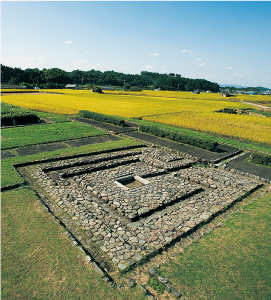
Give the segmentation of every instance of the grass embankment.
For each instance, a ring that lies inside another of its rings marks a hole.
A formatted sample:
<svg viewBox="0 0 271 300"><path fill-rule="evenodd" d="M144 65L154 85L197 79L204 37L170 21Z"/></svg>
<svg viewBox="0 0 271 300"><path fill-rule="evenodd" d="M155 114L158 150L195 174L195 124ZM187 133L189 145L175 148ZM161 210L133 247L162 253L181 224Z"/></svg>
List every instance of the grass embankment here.
<svg viewBox="0 0 271 300"><path fill-rule="evenodd" d="M25 156L20 156L4 159L1 162L1 188L13 185L25 183L24 182L23 178L14 170L13 165L26 162L45 159L61 157L62 156L80 154L89 153L97 151L113 149L115 148L136 145L141 144L132 140L124 139L119 141L112 141L100 144L88 145L75 148L70 148L49 152L41 153L33 155Z"/></svg>
<svg viewBox="0 0 271 300"><path fill-rule="evenodd" d="M194 299L249 299L253 300L258 299L271 299L271 275L270 271L271 267L271 242L270 237L271 221L270 217L271 211L271 193L248 205L243 207L239 213L235 213L232 217L227 220L224 225L205 237L186 248L183 254L179 254L176 258L161 268L161 274L171 281L173 286L182 291L184 297L191 300Z"/></svg>
<svg viewBox="0 0 271 300"><path fill-rule="evenodd" d="M70 122L66 115L62 115L58 114L49 113L37 111L34 112L39 116L37 117L39 117L46 122L57 123L66 122Z"/></svg>
<svg viewBox="0 0 271 300"><path fill-rule="evenodd" d="M96 299L147 299L138 288L129 289L112 289L94 271L93 267L86 263L83 253L69 241L68 237L64 233L64 229L54 222L54 217L43 209L42 205L39 201L34 192L24 187L23 189L15 190L2 193L2 274L1 278L2 288L2 299Z"/></svg>
<svg viewBox="0 0 271 300"><path fill-rule="evenodd" d="M209 139L213 141L216 141L221 144L224 144L241 149L248 150L261 151L267 153L271 153L271 147L267 145L257 143L253 143L249 141L245 142L246 141L241 141L238 139L229 138L216 135L193 130L185 128L180 128L176 126L171 126L152 122L143 120L140 120L128 119L129 121L134 122L138 124L144 124L166 129L171 130L177 132L182 132L188 135L196 137Z"/></svg>
<svg viewBox="0 0 271 300"><path fill-rule="evenodd" d="M1 149L13 148L18 147L22 147L39 144L66 140L70 139L74 139L93 136L104 135L105 133L104 131L96 129L96 128L78 123L72 122L66 123L60 123L41 125L37 125L21 127L11 128L6 128L1 130L1 134L2 138L1 143Z"/></svg>

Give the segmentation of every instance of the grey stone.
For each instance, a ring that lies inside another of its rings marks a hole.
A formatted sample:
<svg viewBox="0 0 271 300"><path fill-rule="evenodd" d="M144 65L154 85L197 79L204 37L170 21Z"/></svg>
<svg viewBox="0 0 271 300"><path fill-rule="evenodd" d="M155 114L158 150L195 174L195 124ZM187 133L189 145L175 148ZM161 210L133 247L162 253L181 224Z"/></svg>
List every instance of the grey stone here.
<svg viewBox="0 0 271 300"><path fill-rule="evenodd" d="M168 283L168 280L161 276L157 276L158 281L164 284Z"/></svg>
<svg viewBox="0 0 271 300"><path fill-rule="evenodd" d="M95 263L97 262L92 262L92 266L93 266L95 271L99 274L103 276L104 275L105 275L104 271Z"/></svg>
<svg viewBox="0 0 271 300"><path fill-rule="evenodd" d="M149 271L150 276L153 277L157 275L158 271L156 268L151 268Z"/></svg>
<svg viewBox="0 0 271 300"><path fill-rule="evenodd" d="M136 285L136 281L134 279L130 278L129 279L128 285L127 283L128 288L131 288L135 286Z"/></svg>
<svg viewBox="0 0 271 300"><path fill-rule="evenodd" d="M138 210L138 215L140 216L148 212L150 210L147 208L142 208Z"/></svg>
<svg viewBox="0 0 271 300"><path fill-rule="evenodd" d="M123 271L123 270L127 269L127 266L124 264L120 263L119 265L118 263L118 268Z"/></svg>
<svg viewBox="0 0 271 300"><path fill-rule="evenodd" d="M143 258L143 256L139 254L137 254L133 256L133 260L134 259L137 261L141 261Z"/></svg>

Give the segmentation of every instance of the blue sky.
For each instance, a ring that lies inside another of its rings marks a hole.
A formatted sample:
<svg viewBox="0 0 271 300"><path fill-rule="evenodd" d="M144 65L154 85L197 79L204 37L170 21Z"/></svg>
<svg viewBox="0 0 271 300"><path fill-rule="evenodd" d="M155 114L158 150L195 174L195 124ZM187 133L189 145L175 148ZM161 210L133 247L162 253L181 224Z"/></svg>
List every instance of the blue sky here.
<svg viewBox="0 0 271 300"><path fill-rule="evenodd" d="M202 1L109 1L1 1L1 63L9 67L32 68L60 68L67 71L93 69L103 71L110 70L138 75L142 70L162 73L177 73L189 78L201 78L222 84L234 84L248 86L262 86L271 88L271 1L216 2Z"/></svg>

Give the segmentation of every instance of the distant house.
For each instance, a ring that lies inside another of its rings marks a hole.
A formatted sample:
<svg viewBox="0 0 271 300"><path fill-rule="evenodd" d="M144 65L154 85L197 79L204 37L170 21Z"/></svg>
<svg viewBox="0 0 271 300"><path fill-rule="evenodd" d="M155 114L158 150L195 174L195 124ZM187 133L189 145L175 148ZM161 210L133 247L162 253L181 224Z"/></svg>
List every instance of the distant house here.
<svg viewBox="0 0 271 300"><path fill-rule="evenodd" d="M37 90L41 89L38 87L33 88L36 90Z"/></svg>
<svg viewBox="0 0 271 300"><path fill-rule="evenodd" d="M222 92L222 97L234 97L235 95L236 94L231 94L228 92Z"/></svg>
<svg viewBox="0 0 271 300"><path fill-rule="evenodd" d="M158 88L153 91L160 91L161 89L162 88Z"/></svg>
<svg viewBox="0 0 271 300"><path fill-rule="evenodd" d="M253 91L248 91L247 93L250 95L257 95L257 92Z"/></svg>
<svg viewBox="0 0 271 300"><path fill-rule="evenodd" d="M76 84L67 84L65 87L65 89L77 89L80 87Z"/></svg>
<svg viewBox="0 0 271 300"><path fill-rule="evenodd" d="M200 94L200 91L199 90L195 90L191 93L196 94Z"/></svg>
<svg viewBox="0 0 271 300"><path fill-rule="evenodd" d="M114 91L116 89L113 87L107 86L109 87L101 87L102 90L110 90Z"/></svg>

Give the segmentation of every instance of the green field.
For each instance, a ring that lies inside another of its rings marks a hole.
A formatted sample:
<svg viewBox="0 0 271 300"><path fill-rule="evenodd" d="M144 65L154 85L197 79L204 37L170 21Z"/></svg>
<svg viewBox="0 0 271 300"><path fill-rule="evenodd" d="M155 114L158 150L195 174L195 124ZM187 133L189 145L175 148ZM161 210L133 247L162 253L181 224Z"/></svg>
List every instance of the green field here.
<svg viewBox="0 0 271 300"><path fill-rule="evenodd" d="M225 222L223 226L217 229L212 233L185 249L184 253L180 255L161 268L161 275L163 275L171 281L177 289L181 290L187 299L252 299L271 299L271 244L270 235L271 221L270 217L271 211L271 193L242 208L240 212L235 214Z"/></svg>
<svg viewBox="0 0 271 300"><path fill-rule="evenodd" d="M93 127L73 122L69 122L67 123L60 123L41 125L37 125L21 127L13 128L6 128L1 130L1 148L3 149L19 147L27 146L46 143L66 140L92 136L104 135L106 133Z"/></svg>
<svg viewBox="0 0 271 300"><path fill-rule="evenodd" d="M102 280L90 265L86 263L85 258L81 251L75 247L64 233L64 229L54 222L54 217L46 211L44 209L34 192L27 188L2 193L2 274L1 278L2 290L2 299L105 299L147 299L139 288L133 288L133 290L112 288Z"/></svg>

